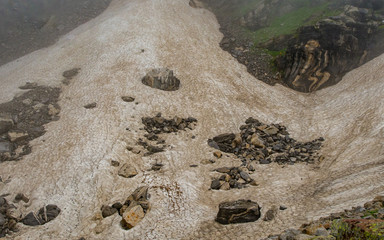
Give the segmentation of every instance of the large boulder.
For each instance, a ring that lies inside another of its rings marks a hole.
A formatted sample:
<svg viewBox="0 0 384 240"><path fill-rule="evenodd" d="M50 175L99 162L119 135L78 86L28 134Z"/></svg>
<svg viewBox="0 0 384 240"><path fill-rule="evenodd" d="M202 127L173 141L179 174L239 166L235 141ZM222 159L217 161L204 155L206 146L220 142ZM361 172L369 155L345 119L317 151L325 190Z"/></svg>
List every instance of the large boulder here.
<svg viewBox="0 0 384 240"><path fill-rule="evenodd" d="M255 202L248 200L241 199L239 200L230 202L226 202L220 203L219 207L219 211L216 218L216 221L222 224L230 224L237 223L254 222L260 218L260 209L259 205Z"/></svg>
<svg viewBox="0 0 384 240"><path fill-rule="evenodd" d="M180 80L175 77L172 70L165 68L157 68L159 69L154 69L147 73L145 77L142 79L142 83L153 88L154 88L166 91L174 91L179 89L180 85Z"/></svg>

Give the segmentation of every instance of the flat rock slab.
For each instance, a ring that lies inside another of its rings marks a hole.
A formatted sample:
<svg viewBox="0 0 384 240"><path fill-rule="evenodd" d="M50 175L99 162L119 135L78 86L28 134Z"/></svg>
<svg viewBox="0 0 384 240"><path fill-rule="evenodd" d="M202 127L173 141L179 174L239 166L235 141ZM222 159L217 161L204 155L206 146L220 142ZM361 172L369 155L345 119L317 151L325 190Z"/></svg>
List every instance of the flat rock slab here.
<svg viewBox="0 0 384 240"><path fill-rule="evenodd" d="M136 169L132 165L128 164L124 164L120 169L119 168L118 175L126 178L131 178L137 175L138 173Z"/></svg>
<svg viewBox="0 0 384 240"><path fill-rule="evenodd" d="M216 221L222 224L244 223L249 222L254 222L260 218L260 206L255 202L248 200L241 199L239 200L230 202L226 202L220 203L219 207L219 211L216 218Z"/></svg>

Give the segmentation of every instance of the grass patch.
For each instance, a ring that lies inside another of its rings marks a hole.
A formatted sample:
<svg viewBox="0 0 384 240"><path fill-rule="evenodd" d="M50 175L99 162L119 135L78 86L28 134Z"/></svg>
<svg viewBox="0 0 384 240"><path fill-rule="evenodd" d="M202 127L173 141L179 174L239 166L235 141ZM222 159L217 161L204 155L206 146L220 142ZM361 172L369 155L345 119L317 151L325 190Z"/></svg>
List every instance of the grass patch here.
<svg viewBox="0 0 384 240"><path fill-rule="evenodd" d="M285 15L274 19L269 27L266 27L253 32L248 30L248 32L256 45L267 41L281 35L289 35L294 34L299 27L307 25L312 25L322 18L334 15L337 15L341 12L336 10L332 11L329 11L328 8L329 3L325 3L317 6L304 6Z"/></svg>

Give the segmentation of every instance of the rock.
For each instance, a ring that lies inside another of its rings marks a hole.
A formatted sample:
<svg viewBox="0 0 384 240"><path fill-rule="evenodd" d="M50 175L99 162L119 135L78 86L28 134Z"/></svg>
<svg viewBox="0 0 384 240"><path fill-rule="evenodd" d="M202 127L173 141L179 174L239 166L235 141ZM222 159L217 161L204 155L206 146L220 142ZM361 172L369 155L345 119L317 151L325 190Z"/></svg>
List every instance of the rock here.
<svg viewBox="0 0 384 240"><path fill-rule="evenodd" d="M264 141L261 141L257 135L258 134L254 134L251 139L251 144L259 148L265 148L265 146L263 142Z"/></svg>
<svg viewBox="0 0 384 240"><path fill-rule="evenodd" d="M136 169L136 168L131 165L127 163L126 163L119 169L118 174L118 175L126 178L131 178L137 175L138 173Z"/></svg>
<svg viewBox="0 0 384 240"><path fill-rule="evenodd" d="M180 85L180 80L175 77L174 78L173 71L166 68L160 68L158 69L154 69L147 73L145 77L142 79L142 83L153 88L154 88L166 91L174 91L179 89Z"/></svg>
<svg viewBox="0 0 384 240"><path fill-rule="evenodd" d="M164 165L161 163L156 163L152 165L151 170L155 171L159 171Z"/></svg>
<svg viewBox="0 0 384 240"><path fill-rule="evenodd" d="M0 116L0 134L6 133L7 132L12 128L14 124L12 119L7 117L4 117Z"/></svg>
<svg viewBox="0 0 384 240"><path fill-rule="evenodd" d="M9 142L5 141L0 141L0 153L12 152L11 151L11 146Z"/></svg>
<svg viewBox="0 0 384 240"><path fill-rule="evenodd" d="M212 181L211 184L211 189L217 190L220 189L221 185L221 182L217 179L216 179Z"/></svg>
<svg viewBox="0 0 384 240"><path fill-rule="evenodd" d="M111 160L111 166L116 167L120 166L120 163L119 162L115 160Z"/></svg>
<svg viewBox="0 0 384 240"><path fill-rule="evenodd" d="M92 109L97 107L97 103L95 102L88 104L83 107L87 109Z"/></svg>
<svg viewBox="0 0 384 240"><path fill-rule="evenodd" d="M126 96L122 96L121 99L125 102L134 102L135 100L135 98L134 97Z"/></svg>
<svg viewBox="0 0 384 240"><path fill-rule="evenodd" d="M113 204L112 207L113 209L114 207L117 211L121 211L119 210L124 206L119 202L117 202Z"/></svg>
<svg viewBox="0 0 384 240"><path fill-rule="evenodd" d="M240 172L240 177L247 182L250 182L251 180L251 179L248 173L247 173L243 171Z"/></svg>
<svg viewBox="0 0 384 240"><path fill-rule="evenodd" d="M220 190L230 190L231 187L230 186L229 182L225 182L221 185Z"/></svg>
<svg viewBox="0 0 384 240"><path fill-rule="evenodd" d="M50 116L54 116L58 114L58 113L61 111L54 106L55 105L49 104L48 107L48 113Z"/></svg>
<svg viewBox="0 0 384 240"><path fill-rule="evenodd" d="M278 210L277 206L274 205L266 212L263 220L266 221L272 221L275 217L277 214L277 210Z"/></svg>
<svg viewBox="0 0 384 240"><path fill-rule="evenodd" d="M279 132L279 128L278 130L277 128L273 126L269 126L269 127L263 130L263 132L269 135L274 135L278 133Z"/></svg>
<svg viewBox="0 0 384 240"><path fill-rule="evenodd" d="M222 167L214 170L217 172L222 173L228 173L232 170L230 168L226 167Z"/></svg>
<svg viewBox="0 0 384 240"><path fill-rule="evenodd" d="M150 154L158 153L159 152L163 152L164 150L164 148L151 145L149 145L148 144L147 149Z"/></svg>
<svg viewBox="0 0 384 240"><path fill-rule="evenodd" d="M316 229L315 234L315 236L328 236L329 234L327 230L323 227Z"/></svg>
<svg viewBox="0 0 384 240"><path fill-rule="evenodd" d="M149 199L148 188L149 187L143 186L138 188L132 193L131 197L132 196L135 201L145 200Z"/></svg>
<svg viewBox="0 0 384 240"><path fill-rule="evenodd" d="M260 218L260 209L259 205L255 202L248 200L241 199L236 201L220 203L219 207L219 211L216 218L216 221L222 224L230 224L237 223L254 222Z"/></svg>
<svg viewBox="0 0 384 240"><path fill-rule="evenodd" d="M225 143L227 142L232 143L232 142L235 138L236 137L235 134L231 133L225 133L227 134L222 134L213 138L213 142L214 141L217 143Z"/></svg>
<svg viewBox="0 0 384 240"><path fill-rule="evenodd" d="M60 213L61 212L60 208L59 208L55 205L47 205L47 206L40 209L38 213L38 214L42 220L43 218L43 224L44 224L51 221L57 217Z"/></svg>
<svg viewBox="0 0 384 240"><path fill-rule="evenodd" d="M1 231L1 226L3 226L6 222L7 221L5 217L1 212L0 215L0 229Z"/></svg>
<svg viewBox="0 0 384 240"><path fill-rule="evenodd" d="M293 229L290 229L286 230L281 234L279 239L282 240L296 240L298 236L302 234L300 231Z"/></svg>
<svg viewBox="0 0 384 240"><path fill-rule="evenodd" d="M26 84L22 86L19 87L19 89L25 90L34 89L39 85L36 83L26 82Z"/></svg>
<svg viewBox="0 0 384 240"><path fill-rule="evenodd" d="M103 218L109 217L110 216L116 213L117 211L117 209L116 208L105 205L104 204L101 208Z"/></svg>
<svg viewBox="0 0 384 240"><path fill-rule="evenodd" d="M42 220L37 217L33 212L31 212L25 216L22 220L22 223L25 225L31 226L35 226L42 225Z"/></svg>
<svg viewBox="0 0 384 240"><path fill-rule="evenodd" d="M128 208L123 214L123 218L122 223L123 227L130 229L137 225L144 217L145 216L143 208L142 209L141 205L137 205L130 208Z"/></svg>
<svg viewBox="0 0 384 240"><path fill-rule="evenodd" d="M30 202L29 201L29 197L28 199L23 193L18 193L15 197L14 202L18 203L18 202L22 201L26 203Z"/></svg>
<svg viewBox="0 0 384 240"><path fill-rule="evenodd" d="M281 211L282 209L282 211L287 209L287 207L283 205L282 204L279 208Z"/></svg>
<svg viewBox="0 0 384 240"><path fill-rule="evenodd" d="M77 75L81 69L79 68L75 68L68 70L64 72L63 72L62 76L67 79L71 79Z"/></svg>
<svg viewBox="0 0 384 240"><path fill-rule="evenodd" d="M11 142L16 142L21 141L27 139L29 135L28 134L28 133L23 131L17 130L13 130L8 132L8 138L9 138Z"/></svg>
<svg viewBox="0 0 384 240"><path fill-rule="evenodd" d="M222 157L222 153L218 151L214 152L213 155L217 158L221 158Z"/></svg>

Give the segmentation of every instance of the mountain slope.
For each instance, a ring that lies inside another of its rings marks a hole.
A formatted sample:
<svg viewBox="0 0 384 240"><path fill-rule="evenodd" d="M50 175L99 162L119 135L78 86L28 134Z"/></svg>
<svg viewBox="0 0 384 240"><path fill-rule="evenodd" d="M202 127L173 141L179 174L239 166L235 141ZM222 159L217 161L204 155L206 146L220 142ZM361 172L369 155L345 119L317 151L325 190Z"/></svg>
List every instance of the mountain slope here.
<svg viewBox="0 0 384 240"><path fill-rule="evenodd" d="M222 35L214 15L206 10L190 8L188 1L158 0L115 0L103 14L69 33L53 46L40 50L0 67L1 85L0 102L8 101L20 91L18 87L28 81L46 85L62 87L60 120L46 125L47 133L32 142L33 152L18 162L1 162L0 177L12 179L8 184L0 183L0 194L22 192L30 196L32 202L28 206L18 205L20 211L24 214L50 203L58 205L63 211L53 222L34 228L20 226L21 231L12 235L16 239L123 239L206 239L261 238L341 209L360 204L384 192L383 171L384 106L381 101L384 96L384 54L348 74L338 85L309 95L295 92L281 86L272 87L254 79L247 70L219 46ZM209 191L211 170L224 165L238 165L240 161L233 156L225 157L212 165L199 164L202 159L211 159L213 150L207 145L207 139L224 132L236 132L249 116L267 123L282 123L297 140L306 141L323 136L326 140L322 149L325 159L319 166L299 164L283 168L277 164L258 165L253 177L261 184L257 187L227 191ZM154 116L159 111L165 116L196 117L198 121L197 129L163 137L173 147L151 156L136 155L126 151L126 146L133 145L143 135L141 117ZM248 198L258 201L264 214L271 205L284 204L289 208L278 215L276 221L223 226L214 222L219 202L233 199ZM102 205L122 201L141 185L150 186L152 208L139 225L128 231L122 229L119 224L121 218L117 215L101 220L97 217ZM172 93L156 90L143 85L140 80L150 70L156 67L169 67L181 81L181 89ZM140 171L136 177L129 179L118 177L117 170L109 164L112 159L133 164ZM67 86L61 84L62 72L75 67L81 67L79 75ZM156 159L165 164L163 172L146 171ZM127 105L119 98L124 95L134 95L138 104ZM97 108L88 111L82 106L97 101ZM190 168L189 164L198 164L198 168Z"/></svg>

